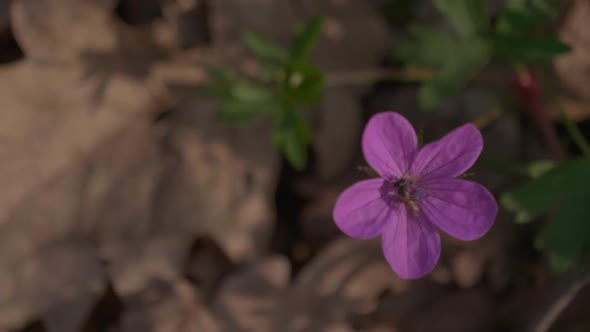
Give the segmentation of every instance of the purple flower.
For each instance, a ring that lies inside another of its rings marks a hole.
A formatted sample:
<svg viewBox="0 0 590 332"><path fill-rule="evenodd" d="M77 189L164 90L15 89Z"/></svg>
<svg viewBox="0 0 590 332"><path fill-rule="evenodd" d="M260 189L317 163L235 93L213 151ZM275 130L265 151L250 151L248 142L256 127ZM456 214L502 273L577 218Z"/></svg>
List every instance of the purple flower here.
<svg viewBox="0 0 590 332"><path fill-rule="evenodd" d="M461 126L437 141L431 143L418 150L417 136L411 124L400 114L393 112L384 112L375 115L369 121L363 133L362 146L366 161L379 174L380 178L361 181L351 186L340 195L334 207L333 216L338 227L350 237L367 239L382 235L382 246L385 257L392 268L399 276L409 279L419 278L431 272L440 257L441 245L437 228L456 238L463 240L473 240L482 237L492 226L497 213L498 207L493 195L481 185L473 182L455 178L463 173L473 165L483 148L483 139L477 128L471 124Z"/></svg>

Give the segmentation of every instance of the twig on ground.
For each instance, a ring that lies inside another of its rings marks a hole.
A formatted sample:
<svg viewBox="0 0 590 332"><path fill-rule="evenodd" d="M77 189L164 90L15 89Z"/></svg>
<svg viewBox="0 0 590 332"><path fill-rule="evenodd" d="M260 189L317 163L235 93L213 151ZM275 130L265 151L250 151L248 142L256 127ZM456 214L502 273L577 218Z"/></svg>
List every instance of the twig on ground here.
<svg viewBox="0 0 590 332"><path fill-rule="evenodd" d="M551 294L548 304L538 313L526 331L529 332L547 332L562 313L575 298L578 293L590 282L590 262L581 267L562 278Z"/></svg>

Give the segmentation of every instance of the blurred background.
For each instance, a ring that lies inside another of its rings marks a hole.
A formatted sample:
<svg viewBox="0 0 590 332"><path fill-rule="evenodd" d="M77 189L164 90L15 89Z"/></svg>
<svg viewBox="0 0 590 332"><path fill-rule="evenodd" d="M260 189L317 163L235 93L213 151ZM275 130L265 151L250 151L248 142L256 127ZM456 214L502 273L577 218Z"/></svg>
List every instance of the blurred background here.
<svg viewBox="0 0 590 332"><path fill-rule="evenodd" d="M0 331L39 332L201 332L478 331L590 331L590 291L584 287L590 278L584 260L590 239L590 229L584 190L563 223L545 221L551 198L533 196L569 193L576 182L589 189L590 167L567 168L567 161L587 161L590 106L590 1L493 0L0 0L0 293ZM360 147L360 135L369 116L389 109L404 114L429 143L462 123L473 122L482 130L486 147L469 178L485 185L499 198L508 196L491 231L479 241L462 242L443 235L441 259L433 273L419 280L400 280L382 257L379 239L362 241L346 238L332 222L332 207L340 192L353 183L368 177ZM535 222L515 223L530 210Z"/></svg>

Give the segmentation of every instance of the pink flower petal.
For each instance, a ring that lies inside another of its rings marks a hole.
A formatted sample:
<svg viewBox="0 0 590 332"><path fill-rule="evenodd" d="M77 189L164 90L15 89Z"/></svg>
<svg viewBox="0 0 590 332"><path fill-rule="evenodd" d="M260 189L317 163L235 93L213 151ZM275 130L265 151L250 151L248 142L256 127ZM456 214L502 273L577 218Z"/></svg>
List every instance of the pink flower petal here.
<svg viewBox="0 0 590 332"><path fill-rule="evenodd" d="M372 168L384 178L389 178L393 176L401 176L407 171L417 151L417 139L416 134L412 126L404 117L397 113L393 112L383 112L375 115L371 118L365 128L362 139L362 146L365 159Z"/></svg>
<svg viewBox="0 0 590 332"><path fill-rule="evenodd" d="M463 240L473 240L482 237L492 226L497 214L498 206L494 197L488 190L479 184L470 181L455 179L432 179L425 182L420 186L426 195L419 203L420 211L425 214L428 220L453 237Z"/></svg>
<svg viewBox="0 0 590 332"><path fill-rule="evenodd" d="M415 216L407 211L406 207L402 205L397 219L393 222L387 225L382 235L382 245L384 254L388 262L392 268L400 277L408 279L417 279L431 272L434 268L439 259L441 250L440 238L438 233L436 227L426 220L422 214Z"/></svg>
<svg viewBox="0 0 590 332"><path fill-rule="evenodd" d="M420 178L455 177L463 173L467 170L475 163L483 148L483 140L480 132L473 124L466 124L454 130L438 141L430 143L422 148L417 155L411 166L411 172L415 177Z"/></svg>
<svg viewBox="0 0 590 332"><path fill-rule="evenodd" d="M381 196L380 189L383 183L383 179L374 179L361 181L350 187L341 194L337 200L333 212L333 217L336 224L340 229L344 233L351 237L362 239L368 239L378 236L382 231L386 223L392 219L393 215L391 208Z"/></svg>

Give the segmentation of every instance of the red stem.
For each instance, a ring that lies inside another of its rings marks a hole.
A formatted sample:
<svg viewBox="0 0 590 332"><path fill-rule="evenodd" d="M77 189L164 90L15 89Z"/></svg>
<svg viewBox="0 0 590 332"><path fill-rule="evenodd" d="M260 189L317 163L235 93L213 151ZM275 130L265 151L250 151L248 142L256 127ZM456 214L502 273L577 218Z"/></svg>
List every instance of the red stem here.
<svg viewBox="0 0 590 332"><path fill-rule="evenodd" d="M536 75L532 69L527 68L523 70L517 70L516 75L516 84L526 112L532 119L534 123L541 133L548 153L551 159L558 161L564 160L566 156L564 149L559 140L555 129L553 126L543 102L542 95L542 88L538 80Z"/></svg>

